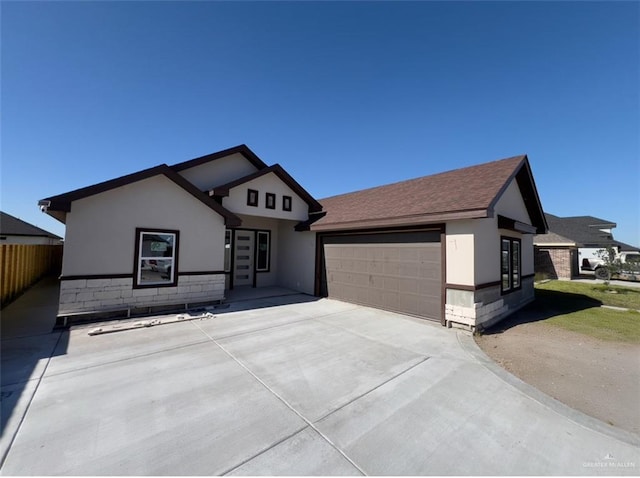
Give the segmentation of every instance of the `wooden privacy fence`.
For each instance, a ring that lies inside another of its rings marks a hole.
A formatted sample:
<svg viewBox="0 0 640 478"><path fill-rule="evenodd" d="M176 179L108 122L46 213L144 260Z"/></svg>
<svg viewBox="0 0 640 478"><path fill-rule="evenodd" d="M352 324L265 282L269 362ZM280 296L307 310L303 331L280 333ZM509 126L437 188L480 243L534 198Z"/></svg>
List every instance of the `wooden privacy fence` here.
<svg viewBox="0 0 640 478"><path fill-rule="evenodd" d="M0 274L1 303L3 307L10 302L39 279L48 274L59 274L61 270L62 251L63 245L34 245L12 244L2 244L0 248Z"/></svg>

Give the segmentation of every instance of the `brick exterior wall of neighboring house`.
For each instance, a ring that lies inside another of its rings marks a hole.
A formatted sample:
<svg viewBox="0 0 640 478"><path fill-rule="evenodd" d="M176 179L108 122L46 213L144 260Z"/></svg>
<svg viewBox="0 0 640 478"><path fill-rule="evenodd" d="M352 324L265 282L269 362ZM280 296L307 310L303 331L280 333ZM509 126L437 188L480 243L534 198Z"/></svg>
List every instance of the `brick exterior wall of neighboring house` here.
<svg viewBox="0 0 640 478"><path fill-rule="evenodd" d="M577 275L577 248L573 247L553 247L535 246L534 269L536 274L542 275L549 279L571 279Z"/></svg>

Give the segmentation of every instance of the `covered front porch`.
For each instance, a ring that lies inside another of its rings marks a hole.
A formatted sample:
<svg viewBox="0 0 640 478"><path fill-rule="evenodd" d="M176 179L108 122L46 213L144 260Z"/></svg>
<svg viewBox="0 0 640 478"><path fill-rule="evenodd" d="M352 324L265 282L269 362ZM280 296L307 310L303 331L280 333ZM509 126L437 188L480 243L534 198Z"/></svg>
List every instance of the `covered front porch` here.
<svg viewBox="0 0 640 478"><path fill-rule="evenodd" d="M239 215L242 221L241 226L227 230L225 236L225 254L224 263L226 276L225 297L255 297L256 290L274 291L281 290L314 294L315 261L315 233L294 230L299 221L245 215Z"/></svg>

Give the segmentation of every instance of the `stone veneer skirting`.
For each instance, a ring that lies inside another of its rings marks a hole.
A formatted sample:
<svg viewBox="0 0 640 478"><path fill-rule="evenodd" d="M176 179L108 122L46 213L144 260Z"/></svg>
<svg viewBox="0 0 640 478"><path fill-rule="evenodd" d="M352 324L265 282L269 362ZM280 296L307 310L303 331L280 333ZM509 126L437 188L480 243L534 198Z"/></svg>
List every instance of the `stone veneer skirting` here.
<svg viewBox="0 0 640 478"><path fill-rule="evenodd" d="M224 299L225 283L225 274L213 274L197 275L179 275L177 287L164 287L133 289L133 278L109 278L61 280L58 316L75 313L87 313L129 308L133 310L146 308L193 303L216 302Z"/></svg>
<svg viewBox="0 0 640 478"><path fill-rule="evenodd" d="M448 288L446 292L445 315L447 326L462 325L473 330L479 330L489 327L534 300L533 277L522 278L522 285L520 289L502 296L500 285L494 286L473 291L452 289Z"/></svg>

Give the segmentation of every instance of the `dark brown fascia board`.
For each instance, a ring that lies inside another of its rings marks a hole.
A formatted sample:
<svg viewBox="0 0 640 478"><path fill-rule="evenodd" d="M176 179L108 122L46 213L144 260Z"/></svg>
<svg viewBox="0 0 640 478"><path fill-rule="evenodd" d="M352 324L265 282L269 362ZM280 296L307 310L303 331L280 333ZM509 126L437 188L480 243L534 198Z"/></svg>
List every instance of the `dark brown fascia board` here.
<svg viewBox="0 0 640 478"><path fill-rule="evenodd" d="M537 228L536 233L543 234L548 232L548 226L544 212L529 162L525 154L525 161L520 171L516 176L517 181L526 206L532 220L532 224Z"/></svg>
<svg viewBox="0 0 640 478"><path fill-rule="evenodd" d="M167 177L194 197L212 209L225 218L225 226L234 227L240 226L242 222L238 216L225 208L211 197L201 191L194 185L169 167L165 165L166 169L164 173L166 177Z"/></svg>
<svg viewBox="0 0 640 478"><path fill-rule="evenodd" d="M536 233L543 234L547 232L548 227L531 170L527 155L521 155L521 161L510 175L491 202L489 206L489 210L492 214L497 203L513 180L516 179L518 185L529 216L533 224L536 228Z"/></svg>
<svg viewBox="0 0 640 478"><path fill-rule="evenodd" d="M48 202L47 212L52 211L71 212L71 202L114 189L162 174L203 203L225 218L225 224L231 226L236 226L241 224L240 218L223 207L214 200L203 193L191 183L178 174L165 164L162 164L148 169L66 193L41 200L41 202ZM52 214L51 215L57 219L61 220Z"/></svg>
<svg viewBox="0 0 640 478"><path fill-rule="evenodd" d="M535 234L537 229L536 227L516 220L502 215L498 215L497 220L499 229L505 229L515 231L524 234Z"/></svg>
<svg viewBox="0 0 640 478"><path fill-rule="evenodd" d="M186 161L172 165L170 168L177 172L187 169L234 154L239 153L242 155L259 170L267 168L267 165L252 151L244 144L242 144L237 146L213 153Z"/></svg>
<svg viewBox="0 0 640 478"><path fill-rule="evenodd" d="M300 222L294 226L294 230L299 232L304 231L310 231L311 225L319 220L326 215L326 211L319 211L321 212L310 213L308 219Z"/></svg>
<svg viewBox="0 0 640 478"><path fill-rule="evenodd" d="M517 175L521 169L524 163L527 159L527 155L522 155L518 156L515 156L520 158L520 162L518 164L513 170L509 176L504 182L498 192L494 197L490 203L488 209L492 215L496 205L512 181Z"/></svg>
<svg viewBox="0 0 640 478"><path fill-rule="evenodd" d="M427 225L441 223L448 221L455 220L473 219L489 217L487 209L456 211L424 215L403 216L397 217L373 219L369 220L359 220L337 223L331 223L311 224L311 231L336 231L352 229L380 228L389 226L400 227L419 225Z"/></svg>
<svg viewBox="0 0 640 478"><path fill-rule="evenodd" d="M70 212L71 202L110 190L155 176L163 173L168 166L165 163L151 168L110 180L82 188L58 195L49 197L41 200L40 203L49 202L47 207L49 210L66 212Z"/></svg>
<svg viewBox="0 0 640 478"><path fill-rule="evenodd" d="M322 210L321 204L317 201L278 164L270 166L246 176L239 178L226 184L216 187L212 190L215 197L224 197L228 196L230 190L238 186L270 173L274 173L291 189L308 204L310 213L318 212Z"/></svg>

